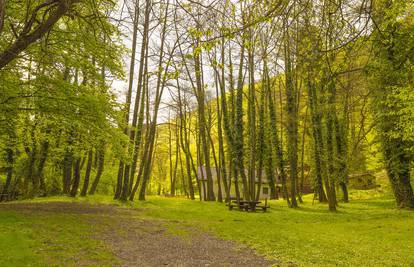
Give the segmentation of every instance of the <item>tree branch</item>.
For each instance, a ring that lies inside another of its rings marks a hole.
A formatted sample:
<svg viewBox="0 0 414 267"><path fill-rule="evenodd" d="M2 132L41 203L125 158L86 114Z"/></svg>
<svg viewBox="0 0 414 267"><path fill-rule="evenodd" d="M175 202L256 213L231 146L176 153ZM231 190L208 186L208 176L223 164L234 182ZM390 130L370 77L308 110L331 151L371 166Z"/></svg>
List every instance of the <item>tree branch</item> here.
<svg viewBox="0 0 414 267"><path fill-rule="evenodd" d="M31 18L26 24L23 30L13 44L12 44L2 52L0 54L0 71L19 55L23 51L31 44L35 42L44 36L54 25L61 17L65 15L72 6L81 0L49 0L40 5L35 8L32 14ZM45 12L50 12L50 13L47 19L43 21L35 28L31 31L33 25L33 21L36 17L36 13L42 8L51 5L55 5L53 9L49 9ZM0 2L6 0L0 0Z"/></svg>

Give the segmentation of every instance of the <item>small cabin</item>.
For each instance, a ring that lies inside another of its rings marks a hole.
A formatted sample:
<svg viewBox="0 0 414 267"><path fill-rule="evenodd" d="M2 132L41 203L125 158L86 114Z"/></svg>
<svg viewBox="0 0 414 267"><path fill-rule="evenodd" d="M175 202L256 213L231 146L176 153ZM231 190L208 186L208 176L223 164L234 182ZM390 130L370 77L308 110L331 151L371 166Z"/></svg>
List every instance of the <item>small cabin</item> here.
<svg viewBox="0 0 414 267"><path fill-rule="evenodd" d="M198 169L197 174L197 178L200 183L201 187L201 191L200 194L203 199L206 193L207 187L207 179L206 170L204 166L199 166ZM261 180L261 181L261 183L260 194L259 199L269 199L270 197L270 188L269 183L264 174ZM218 172L217 168L211 167L211 170L213 182L213 190L216 197L217 197L218 193L218 185L217 172ZM234 182L233 180L230 189L230 193L231 197L236 195L235 191ZM242 191L242 182L240 178L238 182L241 193ZM222 189L223 199L225 195L225 190L222 182ZM259 180L257 176L256 179L256 189L259 182Z"/></svg>

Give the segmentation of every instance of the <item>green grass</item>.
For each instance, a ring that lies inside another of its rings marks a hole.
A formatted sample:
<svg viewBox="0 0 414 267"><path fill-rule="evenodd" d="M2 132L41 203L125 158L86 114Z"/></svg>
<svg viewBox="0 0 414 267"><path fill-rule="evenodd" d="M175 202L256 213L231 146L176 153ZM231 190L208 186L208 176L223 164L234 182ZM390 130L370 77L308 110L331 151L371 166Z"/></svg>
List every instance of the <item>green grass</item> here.
<svg viewBox="0 0 414 267"><path fill-rule="evenodd" d="M176 199L152 198L139 206L146 207L145 215L150 218L164 219L183 222L191 225L195 225L226 239L235 240L255 248L258 252L271 258L281 259L284 263L293 262L302 266L414 266L414 212L394 209L394 201L387 199L382 199L355 201L349 204L342 204L338 213L328 213L326 205L317 204L312 206L310 199L298 209L290 209L281 201L270 201L271 211L267 213L248 213L236 211L228 211L223 204L215 203L206 203Z"/></svg>
<svg viewBox="0 0 414 267"><path fill-rule="evenodd" d="M252 247L267 257L281 260L286 264L292 262L300 266L414 266L414 212L395 209L394 201L384 194L375 194L369 191L356 191L351 194L353 198L350 203L340 205L337 213L328 213L326 204L312 204L311 196L305 196L305 203L297 209L289 209L283 200L270 201L271 208L269 212L248 213L237 211L229 211L223 203L193 201L177 198L149 197L147 201L122 204L115 202L109 197L99 196L80 199L74 199L59 197L33 200L37 201L81 201L93 204L101 203L125 205L134 208L140 208L143 212L137 213L138 217L163 221L173 234L188 236L185 226L190 226L203 231L207 231L225 239L234 240ZM40 218L25 218L18 214L7 212L0 212L0 251L9 251L11 266L16 266L29 262L45 262L45 258L50 261L49 253L57 253L47 244L42 243L52 230L44 230L39 238L32 223L49 229L60 230L61 237L55 237L54 242L70 248L66 253L59 246L56 250L69 260L77 251L97 246L96 241L80 238L88 228L69 215L57 216L52 220L45 221ZM110 263L110 256L104 256L109 260L105 263ZM0 266L4 266L0 258ZM362 198L358 201L355 197ZM31 252L35 248L36 253Z"/></svg>
<svg viewBox="0 0 414 267"><path fill-rule="evenodd" d="M1 212L0 221L0 266L18 266L39 265L41 258L33 252L36 247L40 246L39 242L33 238L34 232L30 229L24 226L24 220L21 216L13 212Z"/></svg>
<svg viewBox="0 0 414 267"><path fill-rule="evenodd" d="M33 266L75 266L110 266L117 262L113 255L106 250L102 242L90 237L90 225L76 215L52 214L21 213L16 211L0 210L0 266L4 267Z"/></svg>

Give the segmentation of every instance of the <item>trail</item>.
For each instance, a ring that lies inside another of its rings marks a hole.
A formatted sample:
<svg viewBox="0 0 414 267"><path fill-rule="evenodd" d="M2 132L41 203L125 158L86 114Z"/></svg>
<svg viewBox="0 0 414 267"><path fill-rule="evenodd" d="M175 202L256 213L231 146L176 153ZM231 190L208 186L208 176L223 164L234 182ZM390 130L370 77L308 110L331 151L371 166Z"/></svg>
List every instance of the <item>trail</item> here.
<svg viewBox="0 0 414 267"><path fill-rule="evenodd" d="M48 202L46 203L21 203L1 205L1 209L9 209L29 215L35 213L46 217L58 214L74 214L89 223L92 238L104 241L106 248L114 254L119 260L119 266L268 266L275 264L256 254L254 250L244 246L239 245L234 242L223 240L189 226L183 225L179 222L175 222L146 219L142 219L142 210L134 208L124 208L112 205L95 205L73 202ZM169 229L169 225L174 225L174 229L178 229L181 234L176 234Z"/></svg>

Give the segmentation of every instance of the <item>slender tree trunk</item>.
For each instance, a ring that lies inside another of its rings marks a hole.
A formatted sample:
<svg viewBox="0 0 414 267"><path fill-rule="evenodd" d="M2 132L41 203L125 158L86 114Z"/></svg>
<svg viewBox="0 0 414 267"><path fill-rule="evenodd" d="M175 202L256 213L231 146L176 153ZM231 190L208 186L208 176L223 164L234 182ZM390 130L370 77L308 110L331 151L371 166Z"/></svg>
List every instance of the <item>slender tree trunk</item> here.
<svg viewBox="0 0 414 267"><path fill-rule="evenodd" d="M70 149L70 147L73 141L72 142L73 136L73 132L69 133L69 138L67 146L65 149L65 152L63 162L63 183L62 181L63 187L63 192L64 194L68 194L70 190L70 186L72 178L73 155L73 153Z"/></svg>
<svg viewBox="0 0 414 267"><path fill-rule="evenodd" d="M73 197L75 197L77 194L80 182L80 169L81 159L80 157L75 160L75 163L73 167L74 171L74 176L72 188L70 192L70 196Z"/></svg>
<svg viewBox="0 0 414 267"><path fill-rule="evenodd" d="M255 92L254 66L254 52L252 47L249 47L248 52L248 60L249 80L250 78L248 89L248 107L249 145L249 194L250 192L249 200L256 200L256 196L255 198L256 188L255 186L256 182L256 125ZM253 39L253 37L250 38Z"/></svg>
<svg viewBox="0 0 414 267"><path fill-rule="evenodd" d="M135 66L135 62L137 43L137 39L139 20L139 1L137 0L135 3L134 12L133 27L132 48L130 64L129 77L128 90L126 98L125 115L125 122L126 126L124 129L124 134L129 135L130 141L128 148L128 152L133 148L131 148L134 144L134 129L129 130L128 125L129 125L132 94L133 82L134 78ZM114 198L119 199L126 200L128 192L129 178L130 166L128 163L120 162L118 171L118 175L116 191ZM141 47L140 63L139 68L137 91L137 94L135 102L133 120L132 128L136 127L137 108L137 104L139 101L141 90L142 76L145 52L146 38L146 23L144 26L143 43ZM147 20L147 10L146 12L146 18ZM146 6L146 11L148 8ZM148 6L148 0L147 3Z"/></svg>
<svg viewBox="0 0 414 267"><path fill-rule="evenodd" d="M45 181L43 173L47 158L49 152L49 148L50 144L48 139L45 139L42 143L40 152L39 157L39 161L36 174L40 182L40 189L42 192L43 197L47 194L47 190ZM50 134L50 129L49 127L45 130L46 135Z"/></svg>
<svg viewBox="0 0 414 267"><path fill-rule="evenodd" d="M335 87L334 83L331 79L328 83L328 91L329 95L328 100L328 112L326 122L327 125L326 128L327 155L328 173L327 181L329 185L327 188L328 196L328 203L330 211L336 211L336 191L335 174L337 174L335 166L334 157L335 153L334 148L334 113L336 112L334 107L335 103L334 101L335 97Z"/></svg>
<svg viewBox="0 0 414 267"><path fill-rule="evenodd" d="M177 171L179 159L179 144L178 133L178 129L176 125L175 130L175 158L176 158L174 167L172 179L171 186L171 194L174 195L175 195L176 186L177 180Z"/></svg>
<svg viewBox="0 0 414 267"><path fill-rule="evenodd" d="M289 31L287 28L285 31L286 39L284 47L285 51L285 84L286 100L287 122L287 143L288 153L290 172L290 189L291 207L295 208L298 206L296 200L297 178L297 173L298 157L297 153L298 149L298 128L297 123L298 125L297 108L296 110L297 102L297 98L296 87L294 83L294 78L291 54L290 51L290 40Z"/></svg>
<svg viewBox="0 0 414 267"><path fill-rule="evenodd" d="M327 199L323 185L323 180L325 179L323 173L323 166L322 162L323 158L323 151L322 134L321 113L318 107L319 103L316 91L316 85L310 81L310 77L308 77L308 97L309 101L310 113L312 125L313 147L315 170L315 184L314 182L315 189L315 193L318 197L319 202L326 202Z"/></svg>
<svg viewBox="0 0 414 267"><path fill-rule="evenodd" d="M92 167L93 157L93 152L91 148L88 153L88 158L87 167L85 172L84 183L81 192L81 196L86 196L86 195L88 191L90 175Z"/></svg>
<svg viewBox="0 0 414 267"><path fill-rule="evenodd" d="M148 131L148 136L143 153L143 160L144 164L141 164L137 179L129 199L132 201L137 190L140 182L140 178L142 174L142 184L139 193L139 200L145 200L145 194L150 177L152 166L153 157L154 151L154 146L156 133L157 119L159 107L167 79L168 67L171 62L171 56L165 64L167 66L163 68L164 49L166 33L166 29L167 17L169 6L169 2L166 3L164 16L161 19L163 25L161 35L161 43L159 56L158 61L158 66L157 81L155 95L155 101L151 124L150 125ZM164 71L160 70L164 69Z"/></svg>
<svg viewBox="0 0 414 267"><path fill-rule="evenodd" d="M137 124L136 129L135 137L134 138L135 142L133 150L133 155L132 164L131 168L130 175L125 175L124 179L123 194L121 197L122 200L126 201L131 191L132 186L133 182L133 177L135 173L137 165L138 155L140 151L142 139L143 130L144 114L144 107L146 106L147 113L149 113L149 107L148 84L148 75L146 75L148 72L148 45L146 51L144 67L145 68L144 73L145 77L144 78L142 89L142 95L141 99L139 115ZM147 114L147 125L149 125L149 114ZM148 104L145 105L145 99ZM144 95L146 96L144 99Z"/></svg>
<svg viewBox="0 0 414 267"><path fill-rule="evenodd" d="M237 90L236 94L235 123L234 132L235 154L235 163L237 167L237 173L241 176L242 180L243 188L243 194L246 200L251 201L250 197L249 186L244 166L244 152L243 129L243 72L244 58L245 44L243 43L241 47L239 69L238 73ZM245 36L243 36L244 41Z"/></svg>
<svg viewBox="0 0 414 267"><path fill-rule="evenodd" d="M185 105L182 100L181 95L181 88L179 87L179 83L177 80L178 96L178 103L180 122L179 134L180 140L181 148L185 156L186 171L187 175L189 192L190 199L193 200L195 199L194 194L193 182L192 177L192 172L190 158L190 154L189 143L187 137L186 115L184 114L183 109L183 105Z"/></svg>
<svg viewBox="0 0 414 267"><path fill-rule="evenodd" d="M2 201L9 200L9 196L8 196L11 192L9 191L13 175L14 155L13 147L11 146L9 146L6 150L6 164L7 162L6 171L6 182L4 186L2 191L2 195L0 197L0 202Z"/></svg>
<svg viewBox="0 0 414 267"><path fill-rule="evenodd" d="M118 168L117 181L115 191L114 199L119 199L119 198L121 194L122 184L124 172L124 162L120 161L119 167Z"/></svg>
<svg viewBox="0 0 414 267"><path fill-rule="evenodd" d="M170 187L170 195L174 196L175 194L175 181L173 184L173 171L172 152L172 138L171 123L168 123L168 140L169 162L169 169ZM167 121L171 121L171 117L169 115L169 120Z"/></svg>
<svg viewBox="0 0 414 267"><path fill-rule="evenodd" d="M257 158L258 163L257 166L258 183L256 197L256 201L258 201L260 197L260 194L262 186L262 181L264 162L266 154L265 147L265 113L264 115L266 103L265 102L265 90L263 86L262 87L260 91L259 118L259 129L257 139L257 148L258 146L257 152L258 160ZM272 179L274 178L271 176L272 177L268 177L269 184L272 184L271 178Z"/></svg>
<svg viewBox="0 0 414 267"><path fill-rule="evenodd" d="M219 145L218 150L219 164L219 168L217 171L220 175L220 177L223 182L224 189L225 193L225 202L229 202L230 194L227 179L226 165L225 158L223 139L222 126L222 119L223 113L220 107L219 95L217 79L216 80L216 109L217 117L218 141ZM219 191L220 191L218 200L221 202L222 201L221 192L221 186L220 181L218 181L219 185ZM222 86L224 92L224 73L222 73L221 79L223 82ZM220 97L226 98L226 94L224 94ZM224 57L224 51L222 53L222 57ZM224 72L224 64L222 69ZM224 63L224 58L222 60ZM224 46L223 49L224 50Z"/></svg>
<svg viewBox="0 0 414 267"><path fill-rule="evenodd" d="M349 202L348 181L349 160L348 151L349 127L349 112L350 114L349 105L349 100L350 94L349 90L346 90L343 109L342 112L342 119L340 120L335 112L335 122L336 144L338 156L338 160L339 184L341 187L343 195L343 200L345 203ZM349 73L347 79L350 80ZM335 103L337 102L335 98Z"/></svg>
<svg viewBox="0 0 414 267"><path fill-rule="evenodd" d="M217 158L214 145L214 142L212 138L210 133L208 133L209 139L211 145L213 158L214 165L216 169L217 183L218 188L217 197L218 202L222 202L223 200L222 196L221 179L220 164ZM212 124L210 123L209 123L210 125Z"/></svg>
<svg viewBox="0 0 414 267"><path fill-rule="evenodd" d="M202 198L205 202L207 200L207 196L206 185L205 180L206 182L205 173L205 168L203 163L203 159L201 154L202 152L199 133L198 131L196 134L196 144L197 150L196 148L197 154L197 162L198 168L200 171L201 190L203 190L199 192L202 192Z"/></svg>
<svg viewBox="0 0 414 267"><path fill-rule="evenodd" d="M205 166L207 182L207 201L214 201L215 197L213 189L213 180L211 171L210 156L210 151L207 138L207 126L206 122L205 101L205 94L204 89L202 85L201 68L200 52L194 52L194 63L196 82L196 94L198 106L198 114L199 118L198 120L201 145ZM199 41L196 39L194 51L198 51L199 47Z"/></svg>
<svg viewBox="0 0 414 267"><path fill-rule="evenodd" d="M94 180L89 191L90 196L91 195L95 194L96 190L98 185L104 169L105 155L105 145L103 142L99 147L96 154L98 154L96 156L98 159L98 167L96 175Z"/></svg>
<svg viewBox="0 0 414 267"><path fill-rule="evenodd" d="M270 86L270 78L268 74L268 69L267 62L265 59L264 64L266 79L267 87L266 85L267 91L267 100L269 113L269 117L271 133L272 144L275 148L278 172L279 172L280 178L282 185L283 196L286 200L289 207L291 205L286 184L286 174L285 165L282 146L281 140L279 138L278 126L277 121L276 108Z"/></svg>
<svg viewBox="0 0 414 267"><path fill-rule="evenodd" d="M305 155L305 140L307 128L308 110L308 104L306 107L305 116L303 124L301 146L301 175L300 182L298 188L298 199L300 203L303 203L302 194L303 196L304 179L305 173L304 175L305 167L304 161Z"/></svg>
<svg viewBox="0 0 414 267"><path fill-rule="evenodd" d="M274 159L274 154L272 149L275 145L272 139L273 131L277 130L271 127L278 124L275 122L272 123L270 111L269 97L272 97L269 78L266 55L265 52L263 57L264 65L262 79L263 86L262 87L262 102L261 106L262 110L262 116L264 116L260 119L265 121L261 123L264 127L263 140L264 165L266 176L269 182L270 192L270 199L278 199L278 192L276 186L275 172ZM272 107L273 111L275 108L272 102ZM275 133L276 138L279 136ZM271 115L275 117L275 114Z"/></svg>

